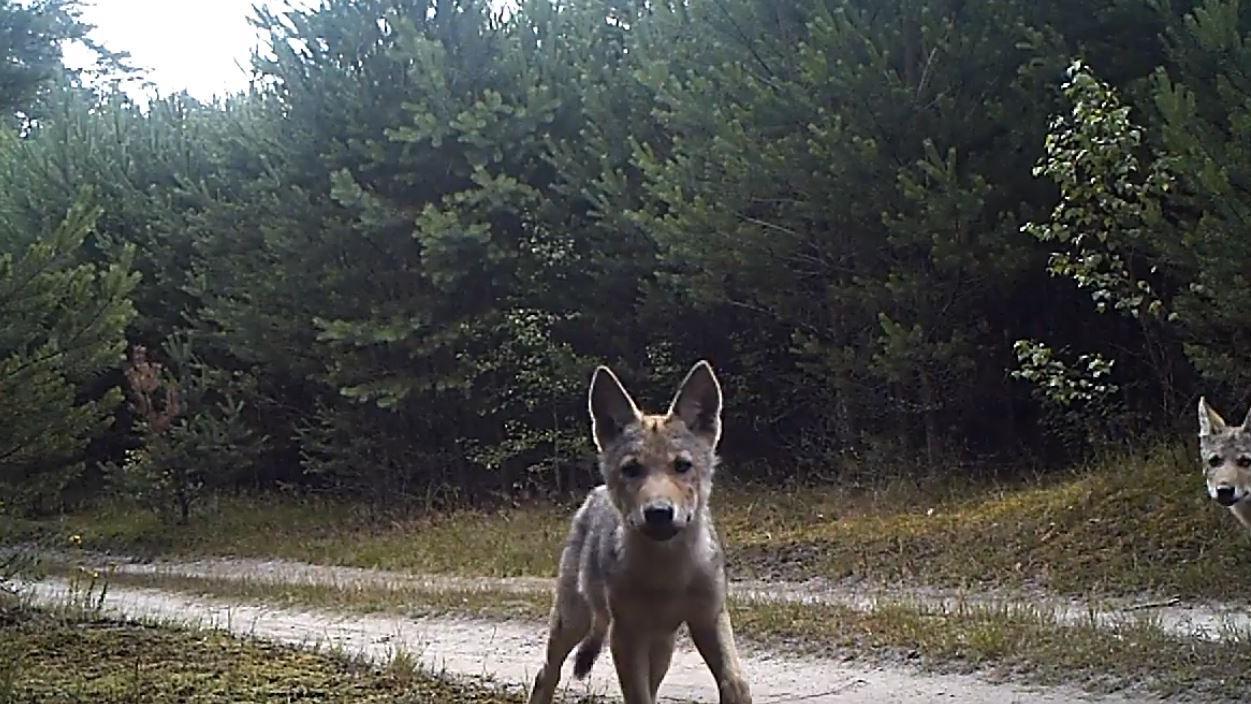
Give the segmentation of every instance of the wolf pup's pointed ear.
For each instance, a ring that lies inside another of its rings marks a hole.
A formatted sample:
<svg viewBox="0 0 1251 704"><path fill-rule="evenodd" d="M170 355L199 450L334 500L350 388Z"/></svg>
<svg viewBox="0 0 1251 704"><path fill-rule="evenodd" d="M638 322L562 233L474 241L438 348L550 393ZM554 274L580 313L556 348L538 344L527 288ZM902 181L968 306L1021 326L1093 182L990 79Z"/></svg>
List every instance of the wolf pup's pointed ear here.
<svg viewBox="0 0 1251 704"><path fill-rule="evenodd" d="M1198 404L1199 428L1199 435L1203 436L1217 434L1222 432L1226 429L1227 425L1224 419L1214 410L1207 404L1205 398L1201 396Z"/></svg>
<svg viewBox="0 0 1251 704"><path fill-rule="evenodd" d="M702 438L715 448L719 441L721 428L722 391L711 366L707 361L700 361L690 371L679 388L670 406L669 413L678 417L693 433Z"/></svg>
<svg viewBox="0 0 1251 704"><path fill-rule="evenodd" d="M638 408L613 372L605 366L599 366L593 374L588 397L588 407L592 422L592 434L597 447L601 451L620 436L628 425L638 422L640 415Z"/></svg>

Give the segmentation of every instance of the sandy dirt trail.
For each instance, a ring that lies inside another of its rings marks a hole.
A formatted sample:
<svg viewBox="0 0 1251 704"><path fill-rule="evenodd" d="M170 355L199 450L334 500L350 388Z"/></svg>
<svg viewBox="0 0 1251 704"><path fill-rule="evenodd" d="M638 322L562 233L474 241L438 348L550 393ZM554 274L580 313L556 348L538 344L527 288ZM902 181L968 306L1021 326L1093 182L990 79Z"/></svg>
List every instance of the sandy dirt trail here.
<svg viewBox="0 0 1251 704"><path fill-rule="evenodd" d="M102 610L111 615L225 629L237 634L308 647L321 647L386 663L399 648L417 657L429 670L464 677L486 677L497 683L518 688L529 682L541 660L544 630L532 623L444 617L412 619L380 615L351 615L325 610L260 606L159 590L111 585ZM744 669L753 688L754 704L913 704L951 702L966 704L1059 704L1082 701L1133 704L1162 701L1145 695L1088 696L1071 687L1039 689L987 682L969 675L929 675L898 667L882 667L750 650L744 652ZM661 691L660 702L716 702L715 688L706 668L683 634ZM590 693L619 697L610 655L606 652L586 683L566 684L566 693L576 695ZM27 586L34 601L47 604L64 603L71 593L67 581L51 579Z"/></svg>
<svg viewBox="0 0 1251 704"><path fill-rule="evenodd" d="M836 584L820 580L804 582L735 581L730 592L736 599L831 604L866 610L883 603L903 603L923 606L944 613L957 611L964 606L1040 610L1067 624L1095 622L1109 627L1146 618L1175 636L1200 639L1247 638L1251 631L1251 607L1245 604L1221 603L1183 603L1149 598L1084 601L1040 592L1006 591L969 592L928 588L886 588L877 586ZM138 562L126 559L95 556L92 561L128 574L161 575L274 583L449 590L485 589L516 593L550 593L553 580L534 577L498 578L467 578L443 575L421 575L373 569L314 564L273 559L217 558L189 561Z"/></svg>

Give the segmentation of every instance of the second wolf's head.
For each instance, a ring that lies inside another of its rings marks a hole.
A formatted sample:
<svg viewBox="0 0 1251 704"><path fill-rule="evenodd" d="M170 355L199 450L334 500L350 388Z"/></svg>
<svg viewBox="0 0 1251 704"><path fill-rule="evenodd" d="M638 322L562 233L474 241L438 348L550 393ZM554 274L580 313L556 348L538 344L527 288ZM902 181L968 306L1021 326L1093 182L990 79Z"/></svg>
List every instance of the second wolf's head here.
<svg viewBox="0 0 1251 704"><path fill-rule="evenodd" d="M680 386L665 414L642 413L615 375L606 366L597 368L591 381L589 403L593 437L599 452L599 464L612 502L621 514L626 527L657 541L669 540L699 519L709 499L716 462L716 449L721 433L721 389L710 365L703 360L693 367Z"/></svg>
<svg viewBox="0 0 1251 704"><path fill-rule="evenodd" d="M1240 426L1229 426L1219 414L1201 397L1198 405L1200 457L1203 462L1209 496L1223 506L1231 507L1251 496L1251 412Z"/></svg>

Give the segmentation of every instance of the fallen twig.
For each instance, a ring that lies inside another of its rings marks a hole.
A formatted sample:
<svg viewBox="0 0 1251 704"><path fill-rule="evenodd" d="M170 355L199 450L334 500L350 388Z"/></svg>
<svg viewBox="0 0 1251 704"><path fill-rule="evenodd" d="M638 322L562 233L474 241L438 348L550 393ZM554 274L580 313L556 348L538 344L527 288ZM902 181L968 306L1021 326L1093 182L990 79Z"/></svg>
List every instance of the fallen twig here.
<svg viewBox="0 0 1251 704"><path fill-rule="evenodd" d="M1176 595L1165 600L1131 605L1124 607L1121 611L1129 612L1134 611L1173 606L1180 603L1181 599Z"/></svg>

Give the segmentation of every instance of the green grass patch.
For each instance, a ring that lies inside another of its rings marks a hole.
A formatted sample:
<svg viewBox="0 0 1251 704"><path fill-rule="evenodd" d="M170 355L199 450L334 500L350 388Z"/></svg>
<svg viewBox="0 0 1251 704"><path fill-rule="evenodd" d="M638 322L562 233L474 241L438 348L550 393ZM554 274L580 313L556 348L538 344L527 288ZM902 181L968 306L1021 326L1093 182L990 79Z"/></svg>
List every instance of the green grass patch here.
<svg viewBox="0 0 1251 704"><path fill-rule="evenodd" d="M413 515L398 510L382 511L359 505L327 499L269 496L261 497L220 497L185 526L165 524L151 512L117 501L93 509L38 522L0 518L0 543L31 541L62 548L72 536L79 536L83 548L146 557L190 557L210 555L275 558L405 571L505 577L554 574L556 557L575 506L562 507L540 506L491 511L465 509Z"/></svg>
<svg viewBox="0 0 1251 704"><path fill-rule="evenodd" d="M438 616L450 613L495 618L545 619L550 611L552 598L550 594L503 591L489 588L443 589L405 585L284 583L262 580L156 574L111 573L101 577L110 584L164 589L287 607L316 607L364 613L387 613L409 617ZM56 574L72 574L72 568L58 567L49 571Z"/></svg>
<svg viewBox="0 0 1251 704"><path fill-rule="evenodd" d="M829 651L861 657L915 660L923 667L961 671L977 670L992 679L1009 679L1039 684L1073 684L1093 692L1109 692L1136 686L1162 696L1183 695L1205 701L1242 701L1247 691L1238 674L1251 664L1251 643L1246 634L1232 634L1222 642L1195 641L1172 636L1147 619L1108 625L1060 623L1050 612L1015 608L970 607L944 612L909 604L888 604L864 612L836 606L806 606L776 603L734 607L735 631L788 645L821 644Z"/></svg>
<svg viewBox="0 0 1251 704"><path fill-rule="evenodd" d="M1064 593L1105 593L1166 592L1184 597L1251 598L1251 581L1238 577L1251 573L1251 539L1228 512L1208 500L1196 461L1180 448L1168 448L1149 453L1108 458L1071 475L1033 486L1013 488L971 498L928 501L917 496L902 510L850 516L828 522L787 521L774 515L775 507L766 503L733 519L740 529L727 528L735 537L735 558L759 574L788 577L864 577L886 582L900 581L963 587L1033 585ZM743 528L760 523L782 526L767 534Z"/></svg>
<svg viewBox="0 0 1251 704"><path fill-rule="evenodd" d="M385 668L375 668L333 655L232 637L223 633L95 619L68 619L25 608L0 608L0 702L89 702L99 704L246 702L288 704L292 702L362 704L515 704L521 698L488 689L442 680L424 674L400 657Z"/></svg>
<svg viewBox="0 0 1251 704"><path fill-rule="evenodd" d="M994 586L1038 586L1069 594L1161 592L1186 597L1251 598L1251 559L1251 539L1228 513L1207 499L1197 462L1188 449L1166 448L1105 458L1079 470L1007 487L904 480L879 488L721 488L714 509L729 550L731 572L737 577L811 578L864 578L881 582L963 587ZM428 515L382 514L340 502L269 498L223 499L187 527L165 526L149 513L119 504L39 523L9 524L3 543L32 538L62 545L68 535L82 535L83 547L153 556L220 555L287 558L320 563L472 576L551 576L575 505L531 505L495 511L457 510Z"/></svg>
<svg viewBox="0 0 1251 704"><path fill-rule="evenodd" d="M1251 668L1251 638L1234 632L1218 643L1172 636L1145 617L1105 625L1062 623L1049 611L1023 608L965 606L946 611L905 603L887 603L865 612L841 606L731 601L736 634L747 644L795 653L882 662L903 662L938 671L977 671L992 678L1007 677L1038 684L1075 684L1097 693L1138 686L1162 695L1201 696L1204 701L1241 700L1246 686L1235 674ZM159 588L262 604L326 608L359 613L387 613L411 616L465 615L530 619L540 635L551 603L548 594L517 594L489 589L460 590L350 585L273 584L254 580L118 574L109 578L115 584Z"/></svg>

